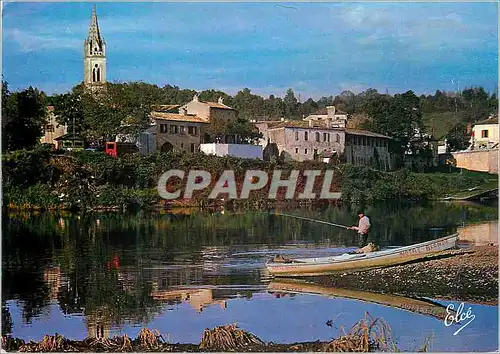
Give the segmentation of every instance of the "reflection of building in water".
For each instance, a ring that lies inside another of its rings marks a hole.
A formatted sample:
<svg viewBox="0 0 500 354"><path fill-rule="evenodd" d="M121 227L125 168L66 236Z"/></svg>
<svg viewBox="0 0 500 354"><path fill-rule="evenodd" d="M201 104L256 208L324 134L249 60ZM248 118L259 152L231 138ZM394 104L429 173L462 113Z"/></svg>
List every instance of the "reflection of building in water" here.
<svg viewBox="0 0 500 354"><path fill-rule="evenodd" d="M61 271L59 266L52 266L45 269L43 273L43 278L49 290L49 298L52 300L56 300L60 290L61 282Z"/></svg>
<svg viewBox="0 0 500 354"><path fill-rule="evenodd" d="M157 300L169 301L188 302L198 313L202 312L203 308L207 306L215 304L219 304L222 309L226 309L227 305L226 300L220 299L214 299L213 296L212 289L179 289L177 290L156 290L152 292L153 298Z"/></svg>
<svg viewBox="0 0 500 354"><path fill-rule="evenodd" d="M186 265L173 268L175 267L164 269L151 269L151 276L152 286L153 290L166 289L172 286L178 286L194 284L200 284L203 279L203 268L196 266L190 266Z"/></svg>
<svg viewBox="0 0 500 354"><path fill-rule="evenodd" d="M477 245L483 245L491 243L498 244L498 221L486 223L471 225L460 227L457 230L460 236L460 240L466 240L471 242Z"/></svg>
<svg viewBox="0 0 500 354"><path fill-rule="evenodd" d="M105 310L103 311L99 311L99 313L90 314L86 315L85 319L89 338L103 338L105 339L110 337L110 327L111 329L110 314L107 315Z"/></svg>

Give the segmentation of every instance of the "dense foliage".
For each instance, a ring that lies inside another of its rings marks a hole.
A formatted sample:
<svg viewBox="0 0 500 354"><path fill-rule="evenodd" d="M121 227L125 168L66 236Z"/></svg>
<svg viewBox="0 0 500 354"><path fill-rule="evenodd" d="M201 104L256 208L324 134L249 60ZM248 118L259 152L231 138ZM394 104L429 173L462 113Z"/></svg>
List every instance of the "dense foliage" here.
<svg viewBox="0 0 500 354"><path fill-rule="evenodd" d="M45 95L37 89L30 87L20 92L10 92L7 83L2 80L2 151L11 151L26 148L31 148L38 144L39 140L43 133L43 129L46 122L46 110Z"/></svg>

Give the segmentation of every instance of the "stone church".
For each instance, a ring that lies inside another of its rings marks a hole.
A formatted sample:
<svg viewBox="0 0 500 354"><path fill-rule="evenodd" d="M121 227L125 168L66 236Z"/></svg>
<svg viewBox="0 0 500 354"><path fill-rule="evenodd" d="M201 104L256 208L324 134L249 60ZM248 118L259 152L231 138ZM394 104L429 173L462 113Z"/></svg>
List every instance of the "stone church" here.
<svg viewBox="0 0 500 354"><path fill-rule="evenodd" d="M84 42L84 84L89 87L94 88L102 87L106 82L106 44L100 32L97 18L96 7L95 4L92 11L88 37Z"/></svg>

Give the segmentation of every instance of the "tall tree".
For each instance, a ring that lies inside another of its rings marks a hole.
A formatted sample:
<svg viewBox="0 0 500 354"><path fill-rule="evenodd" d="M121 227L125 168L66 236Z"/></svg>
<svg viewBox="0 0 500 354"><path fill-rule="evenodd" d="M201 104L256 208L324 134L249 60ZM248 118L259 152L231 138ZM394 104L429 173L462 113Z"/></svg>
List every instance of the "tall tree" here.
<svg viewBox="0 0 500 354"><path fill-rule="evenodd" d="M5 114L6 120L3 133L3 146L4 150L11 150L28 149L33 147L38 144L40 138L43 134L43 128L46 122L46 116L47 112L44 97L40 91L31 87L20 92L10 93L6 84L2 86L2 98L5 99L5 109L2 109L2 115Z"/></svg>
<svg viewBox="0 0 500 354"><path fill-rule="evenodd" d="M286 93L286 94L283 99L285 117L291 119L292 119L296 118L298 102L297 98L295 96L293 89L289 88Z"/></svg>

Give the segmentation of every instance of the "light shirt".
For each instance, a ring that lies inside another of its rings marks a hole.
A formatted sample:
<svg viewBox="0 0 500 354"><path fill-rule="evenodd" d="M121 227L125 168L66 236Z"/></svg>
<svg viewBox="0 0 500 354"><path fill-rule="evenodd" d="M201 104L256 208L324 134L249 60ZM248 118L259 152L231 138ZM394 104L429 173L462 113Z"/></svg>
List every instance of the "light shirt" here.
<svg viewBox="0 0 500 354"><path fill-rule="evenodd" d="M365 234L367 234L371 226L369 218L365 215L359 220L358 229L358 233Z"/></svg>

